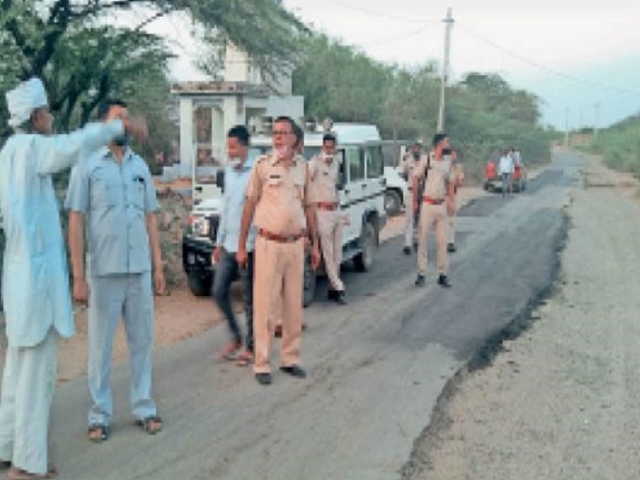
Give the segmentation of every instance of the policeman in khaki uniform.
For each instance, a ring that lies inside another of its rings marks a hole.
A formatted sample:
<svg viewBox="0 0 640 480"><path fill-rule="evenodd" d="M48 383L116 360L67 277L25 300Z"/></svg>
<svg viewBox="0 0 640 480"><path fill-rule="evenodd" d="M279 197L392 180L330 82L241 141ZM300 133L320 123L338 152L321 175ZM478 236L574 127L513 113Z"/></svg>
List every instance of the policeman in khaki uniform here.
<svg viewBox="0 0 640 480"><path fill-rule="evenodd" d="M427 264L427 235L430 229L435 225L437 253L438 284L443 287L451 287L447 274L447 242L446 234L448 215L453 213L454 203L453 183L451 179L451 160L443 155L443 150L448 147L448 136L443 133L436 133L433 140L433 151L426 157L422 159L414 171L413 188L415 192L422 178L425 182L422 199L414 198L414 211L418 206L418 201L422 202L420 213L418 249L418 274L414 285L422 287L425 283L425 276Z"/></svg>
<svg viewBox="0 0 640 480"><path fill-rule="evenodd" d="M323 146L321 152L309 161L309 169L310 184L309 193L309 200L316 208L317 229L329 283L328 298L342 305L346 304L344 285L340 278L340 266L342 262L342 238L343 216L339 209L339 201L337 187L340 171L340 164L336 154L336 137L330 133L323 135Z"/></svg>
<svg viewBox="0 0 640 480"><path fill-rule="evenodd" d="M445 156L450 157L452 164L452 178L454 197L453 205L454 204L453 213L448 216L447 242L447 252L452 253L456 252L455 239L455 232L457 217L457 191L462 185L464 178L464 173L462 164L457 161L457 154L455 150L450 149L444 151Z"/></svg>
<svg viewBox="0 0 640 480"><path fill-rule="evenodd" d="M404 201L405 209L405 223L404 234L405 240L403 249L404 255L410 255L412 245L414 242L414 225L415 213L413 209L413 188L412 181L414 168L420 161L421 156L422 142L418 139L405 154L402 158L401 163L402 176L407 182L408 187Z"/></svg>
<svg viewBox="0 0 640 480"><path fill-rule="evenodd" d="M315 212L307 197L307 192L309 181L307 165L295 155L294 148L296 141L294 130L296 123L289 117L282 116L275 119L272 133L273 151L258 158L253 167L247 184L245 205L243 210L237 254L238 264L242 266L247 262L246 241L252 219L258 231L255 246L254 287L254 371L257 382L267 386L272 380L269 361L270 349L274 326L274 302L281 302L282 318L282 338L280 359L281 371L298 378L306 378L306 372L299 366L299 350L302 328L302 310L303 274L305 250L305 236L309 236L312 244L311 264L314 269L318 266L320 255L315 228Z"/></svg>

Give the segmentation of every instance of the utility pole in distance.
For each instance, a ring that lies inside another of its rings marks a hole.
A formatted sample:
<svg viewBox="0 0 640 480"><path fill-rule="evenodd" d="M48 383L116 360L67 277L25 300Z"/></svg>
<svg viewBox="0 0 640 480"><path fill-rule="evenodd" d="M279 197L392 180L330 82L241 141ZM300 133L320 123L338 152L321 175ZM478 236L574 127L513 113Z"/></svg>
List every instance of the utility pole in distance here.
<svg viewBox="0 0 640 480"><path fill-rule="evenodd" d="M594 133L594 138L597 138L598 134L599 123L600 111L600 104L598 101L595 105L595 112Z"/></svg>
<svg viewBox="0 0 640 480"><path fill-rule="evenodd" d="M451 7L449 7L447 11L447 17L443 20L446 24L445 29L445 35L444 58L442 70L439 111L437 126L437 132L443 132L444 128L445 98L445 90L448 78L450 58L450 50L451 32L454 20L453 20Z"/></svg>

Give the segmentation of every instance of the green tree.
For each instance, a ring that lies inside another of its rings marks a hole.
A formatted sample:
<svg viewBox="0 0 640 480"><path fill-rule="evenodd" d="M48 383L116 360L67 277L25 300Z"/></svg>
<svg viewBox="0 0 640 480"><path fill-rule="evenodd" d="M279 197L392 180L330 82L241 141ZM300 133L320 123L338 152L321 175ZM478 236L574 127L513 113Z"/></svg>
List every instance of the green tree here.
<svg viewBox="0 0 640 480"><path fill-rule="evenodd" d="M293 73L293 93L304 95L307 114L320 118L329 116L338 121L370 122L375 121L380 117L387 94L387 90L393 79L392 68L373 61L365 55L330 39L323 35L317 35L309 40L304 47Z"/></svg>

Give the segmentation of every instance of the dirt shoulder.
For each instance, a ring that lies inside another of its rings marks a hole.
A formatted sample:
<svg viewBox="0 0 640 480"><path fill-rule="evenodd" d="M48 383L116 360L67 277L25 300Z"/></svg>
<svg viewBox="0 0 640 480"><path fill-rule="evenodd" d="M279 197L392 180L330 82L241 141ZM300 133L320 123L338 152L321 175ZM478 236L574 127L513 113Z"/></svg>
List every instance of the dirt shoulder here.
<svg viewBox="0 0 640 480"><path fill-rule="evenodd" d="M417 448L419 457L426 461L425 470L411 478L444 480L581 479L638 479L638 454L640 443L640 409L636 406L640 393L640 325L637 320L640 304L637 287L640 276L640 206L638 182L629 175L614 172L606 168L596 159L590 157L583 171L585 189L574 191L568 213L572 222L567 244L562 256L562 274L555 295L536 310L531 328L516 340L506 341L491 367L473 373L462 372L440 408L435 429Z"/></svg>

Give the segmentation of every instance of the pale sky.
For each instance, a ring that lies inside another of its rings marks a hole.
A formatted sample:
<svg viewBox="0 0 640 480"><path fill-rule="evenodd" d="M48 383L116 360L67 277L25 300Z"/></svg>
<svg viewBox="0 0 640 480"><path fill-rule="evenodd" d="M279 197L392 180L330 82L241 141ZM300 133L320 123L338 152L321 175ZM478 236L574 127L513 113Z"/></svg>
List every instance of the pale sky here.
<svg viewBox="0 0 640 480"><path fill-rule="evenodd" d="M538 0L534 2L499 0L451 0L443 4L426 0L283 0L283 4L316 29L357 48L379 61L404 65L416 65L434 60L442 61L444 48L444 18L448 7L452 7L454 20L451 48L451 71L454 81L470 71L499 73L514 87L530 90L545 100L544 121L564 129L566 109L569 109L569 126L593 125L595 121L595 104L600 103L600 126L605 126L640 110L640 1L626 0L593 1L559 0ZM177 76L181 81L194 74L181 67Z"/></svg>

